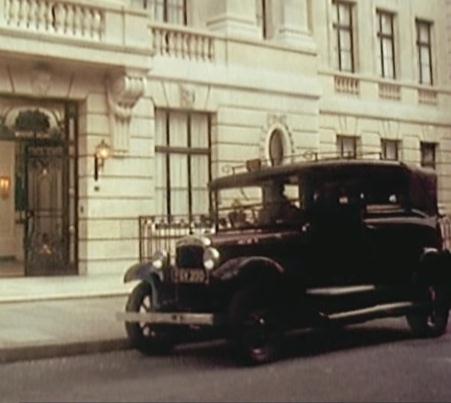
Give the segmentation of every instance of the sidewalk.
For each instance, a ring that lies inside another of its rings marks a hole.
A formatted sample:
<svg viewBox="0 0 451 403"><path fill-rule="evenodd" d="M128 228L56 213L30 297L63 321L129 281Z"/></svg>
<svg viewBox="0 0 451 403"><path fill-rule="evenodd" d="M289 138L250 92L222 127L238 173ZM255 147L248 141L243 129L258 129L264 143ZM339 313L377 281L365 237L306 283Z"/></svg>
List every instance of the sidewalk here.
<svg viewBox="0 0 451 403"><path fill-rule="evenodd" d="M132 285L122 283L122 278L101 275L89 277L20 278L14 279L0 279L0 363L23 360L54 357L114 350L127 348L128 344L123 323L115 319L116 312L124 310L127 295Z"/></svg>

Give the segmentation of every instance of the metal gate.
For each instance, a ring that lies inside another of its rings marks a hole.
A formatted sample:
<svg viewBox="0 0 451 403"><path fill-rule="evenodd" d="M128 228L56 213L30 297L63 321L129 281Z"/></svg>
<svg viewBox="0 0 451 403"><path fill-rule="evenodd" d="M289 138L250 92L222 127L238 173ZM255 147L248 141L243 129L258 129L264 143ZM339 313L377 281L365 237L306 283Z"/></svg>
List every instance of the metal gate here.
<svg viewBox="0 0 451 403"><path fill-rule="evenodd" d="M59 133L54 133L50 136L39 136L35 134L32 139L23 139L24 177L24 192L25 198L24 215L25 227L24 236L25 272L27 276L77 274L77 242L77 158L76 135L76 110L74 105L66 105L64 122L61 122L61 129Z"/></svg>

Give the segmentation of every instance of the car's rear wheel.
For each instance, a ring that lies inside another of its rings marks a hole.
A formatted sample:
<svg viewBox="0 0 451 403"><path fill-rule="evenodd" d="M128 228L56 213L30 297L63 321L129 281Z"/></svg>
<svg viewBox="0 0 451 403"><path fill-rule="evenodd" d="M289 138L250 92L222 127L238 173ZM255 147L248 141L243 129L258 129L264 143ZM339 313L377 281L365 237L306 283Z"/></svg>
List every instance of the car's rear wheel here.
<svg viewBox="0 0 451 403"><path fill-rule="evenodd" d="M265 293L260 289L256 287L248 287L237 291L233 297L229 307L229 315L232 345L239 359L248 364L263 364L274 360L279 356L283 334L278 316L275 302L269 297L265 297Z"/></svg>
<svg viewBox="0 0 451 403"><path fill-rule="evenodd" d="M418 337L438 337L442 335L446 332L449 315L450 303L447 291L444 286L428 286L422 293L422 301L426 304L427 308L418 313L407 314L407 321L414 335Z"/></svg>
<svg viewBox="0 0 451 403"><path fill-rule="evenodd" d="M157 325L146 322L126 322L125 324L127 335L132 346L141 352L148 355L169 353L172 349L175 343L175 339L168 326ZM126 312L136 312L141 313L152 312L153 308L152 299L152 293L151 286L147 283L141 282L134 288L129 296L126 307Z"/></svg>

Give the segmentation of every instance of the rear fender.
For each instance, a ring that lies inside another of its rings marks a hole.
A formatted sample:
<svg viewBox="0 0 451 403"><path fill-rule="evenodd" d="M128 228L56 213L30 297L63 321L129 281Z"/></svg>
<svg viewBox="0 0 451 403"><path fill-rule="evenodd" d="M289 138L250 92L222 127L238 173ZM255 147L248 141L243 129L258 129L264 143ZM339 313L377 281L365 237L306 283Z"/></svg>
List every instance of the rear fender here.
<svg viewBox="0 0 451 403"><path fill-rule="evenodd" d="M420 274L419 272L420 281L429 284L440 284L446 286L451 290L451 255L449 251L440 251L434 248L425 248L425 249L420 259Z"/></svg>
<svg viewBox="0 0 451 403"><path fill-rule="evenodd" d="M238 281L245 283L245 282L256 283L260 281L267 281L278 280L285 272L284 267L274 260L264 257L247 257L243 258L237 258L229 260L216 270L214 271L212 275L215 280L221 283L228 283Z"/></svg>

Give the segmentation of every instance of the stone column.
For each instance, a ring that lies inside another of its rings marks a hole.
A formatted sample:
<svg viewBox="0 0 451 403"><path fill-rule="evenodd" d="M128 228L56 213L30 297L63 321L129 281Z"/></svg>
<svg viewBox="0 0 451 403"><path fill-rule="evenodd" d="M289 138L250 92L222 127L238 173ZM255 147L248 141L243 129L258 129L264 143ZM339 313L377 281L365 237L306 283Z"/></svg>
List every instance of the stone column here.
<svg viewBox="0 0 451 403"><path fill-rule="evenodd" d="M316 50L316 46L312 36L309 24L310 0L284 0L280 2L280 14L279 21L275 21L275 37L281 42L305 48L312 51Z"/></svg>
<svg viewBox="0 0 451 403"><path fill-rule="evenodd" d="M257 26L256 15L256 4L254 0L209 0L210 16L207 24L210 30L228 35L252 38L259 38L259 30Z"/></svg>

